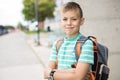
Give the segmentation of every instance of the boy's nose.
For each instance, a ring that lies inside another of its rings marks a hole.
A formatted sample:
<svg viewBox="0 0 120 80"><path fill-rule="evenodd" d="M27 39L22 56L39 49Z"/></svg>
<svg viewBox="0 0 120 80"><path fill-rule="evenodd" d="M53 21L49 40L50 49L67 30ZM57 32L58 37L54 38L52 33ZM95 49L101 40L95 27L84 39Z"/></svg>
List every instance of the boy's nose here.
<svg viewBox="0 0 120 80"><path fill-rule="evenodd" d="M68 20L67 23L69 25L71 25L71 20Z"/></svg>

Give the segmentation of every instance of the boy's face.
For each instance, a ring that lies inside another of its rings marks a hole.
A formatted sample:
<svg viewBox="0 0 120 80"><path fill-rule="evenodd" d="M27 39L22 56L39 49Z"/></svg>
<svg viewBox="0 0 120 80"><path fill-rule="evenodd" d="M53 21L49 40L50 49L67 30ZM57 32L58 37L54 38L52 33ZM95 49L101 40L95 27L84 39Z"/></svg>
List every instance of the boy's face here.
<svg viewBox="0 0 120 80"><path fill-rule="evenodd" d="M83 18L80 18L80 14L78 10L69 10L65 12L62 11L61 16L61 21L62 25L67 37L69 38L76 37L74 36L78 35L79 31L81 25L83 24L84 20Z"/></svg>

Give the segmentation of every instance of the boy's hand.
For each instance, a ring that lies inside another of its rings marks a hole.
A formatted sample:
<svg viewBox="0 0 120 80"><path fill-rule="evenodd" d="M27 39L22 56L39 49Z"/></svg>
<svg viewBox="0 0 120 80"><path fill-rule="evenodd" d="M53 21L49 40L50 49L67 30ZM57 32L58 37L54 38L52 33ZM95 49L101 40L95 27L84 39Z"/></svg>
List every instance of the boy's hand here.
<svg viewBox="0 0 120 80"><path fill-rule="evenodd" d="M44 79L49 79L50 75L51 69L45 69L44 72Z"/></svg>

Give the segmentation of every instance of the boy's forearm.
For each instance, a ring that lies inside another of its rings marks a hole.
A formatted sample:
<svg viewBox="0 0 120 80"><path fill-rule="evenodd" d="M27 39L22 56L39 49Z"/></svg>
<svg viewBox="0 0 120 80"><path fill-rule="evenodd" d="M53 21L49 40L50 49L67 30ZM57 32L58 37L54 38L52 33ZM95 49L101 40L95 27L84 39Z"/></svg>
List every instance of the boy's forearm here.
<svg viewBox="0 0 120 80"><path fill-rule="evenodd" d="M65 80L71 80L69 79L70 76L72 77L72 76L75 73L75 69L74 68L73 69L67 69L67 70L57 70L57 69L50 69L49 67L48 69L45 70L45 75L44 76L45 78L49 78L51 70L57 71L55 73L57 73L55 75L56 76L56 79L55 80L61 80L61 79L64 80L65 79ZM66 78L65 78L66 77ZM68 79L67 79L68 78Z"/></svg>
<svg viewBox="0 0 120 80"><path fill-rule="evenodd" d="M75 69L70 69L66 70L56 70L56 72L54 74L54 80L74 80L72 79L76 80L74 79L77 78L75 74L76 74L75 71Z"/></svg>
<svg viewBox="0 0 120 80"><path fill-rule="evenodd" d="M75 68L70 69L64 70L52 69L60 73L70 73L68 72L74 73L75 72Z"/></svg>

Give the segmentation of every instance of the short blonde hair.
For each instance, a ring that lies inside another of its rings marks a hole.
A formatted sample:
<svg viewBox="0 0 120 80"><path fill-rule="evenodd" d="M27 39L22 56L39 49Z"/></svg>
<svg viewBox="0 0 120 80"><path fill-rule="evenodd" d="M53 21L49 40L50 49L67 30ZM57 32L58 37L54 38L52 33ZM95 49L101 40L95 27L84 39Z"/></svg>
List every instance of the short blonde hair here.
<svg viewBox="0 0 120 80"><path fill-rule="evenodd" d="M81 8L79 4L75 2L69 2L65 4L64 5L62 9L63 13L64 12L71 10L79 10L80 16L81 19L83 17L83 13Z"/></svg>

